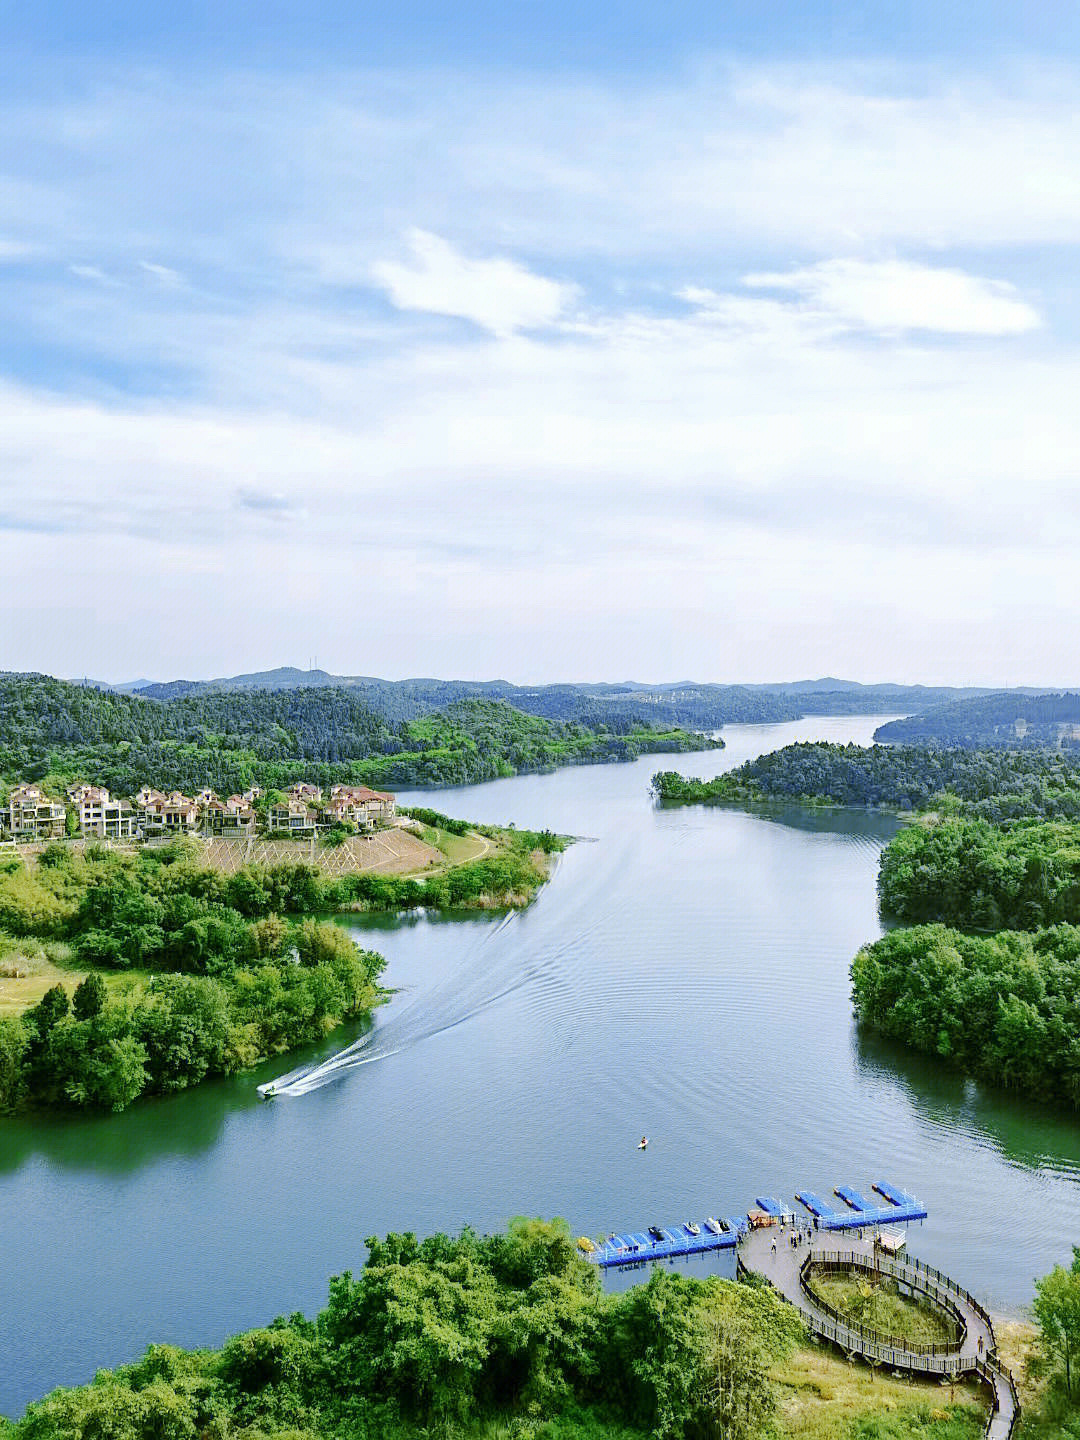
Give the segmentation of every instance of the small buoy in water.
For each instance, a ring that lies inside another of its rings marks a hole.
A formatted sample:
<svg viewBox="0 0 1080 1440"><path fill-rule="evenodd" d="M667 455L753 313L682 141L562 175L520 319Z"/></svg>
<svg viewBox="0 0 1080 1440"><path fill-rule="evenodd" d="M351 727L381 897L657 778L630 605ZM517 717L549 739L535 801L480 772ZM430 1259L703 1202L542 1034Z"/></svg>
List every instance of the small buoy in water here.
<svg viewBox="0 0 1080 1440"><path fill-rule="evenodd" d="M643 1151L648 1147L649 1142L647 1137L643 1136L637 1148Z"/></svg>

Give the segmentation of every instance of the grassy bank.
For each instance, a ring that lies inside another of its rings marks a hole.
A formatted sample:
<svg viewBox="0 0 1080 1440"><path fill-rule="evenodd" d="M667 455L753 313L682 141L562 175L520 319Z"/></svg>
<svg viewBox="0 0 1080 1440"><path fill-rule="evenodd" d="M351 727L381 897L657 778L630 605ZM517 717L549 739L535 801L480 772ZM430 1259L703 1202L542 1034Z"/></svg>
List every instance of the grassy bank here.
<svg viewBox="0 0 1080 1440"><path fill-rule="evenodd" d="M784 1440L981 1440L987 1413L986 1392L974 1382L945 1388L934 1382L903 1378L859 1364L852 1364L829 1347L804 1345L772 1373L778 1392L777 1433Z"/></svg>
<svg viewBox="0 0 1080 1440"><path fill-rule="evenodd" d="M22 939L0 934L0 1018L20 1015L40 1002L49 989L59 985L71 996L91 971L89 967L78 964L71 945L61 941L41 941L28 936ZM149 978L149 971L128 970L123 972L105 971L100 974L112 998L135 997L143 991Z"/></svg>
<svg viewBox="0 0 1080 1440"><path fill-rule="evenodd" d="M918 1345L935 1345L953 1343L958 1337L958 1329L950 1317L932 1305L900 1295L895 1282L863 1271L833 1272L812 1267L808 1276L809 1289L817 1298L845 1319L865 1328Z"/></svg>

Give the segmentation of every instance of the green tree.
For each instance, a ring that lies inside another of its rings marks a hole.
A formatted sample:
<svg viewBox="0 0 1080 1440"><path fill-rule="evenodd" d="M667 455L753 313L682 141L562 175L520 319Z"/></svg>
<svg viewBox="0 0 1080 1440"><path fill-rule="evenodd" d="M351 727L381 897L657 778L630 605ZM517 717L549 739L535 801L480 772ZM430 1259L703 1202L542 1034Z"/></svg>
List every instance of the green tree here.
<svg viewBox="0 0 1080 1440"><path fill-rule="evenodd" d="M51 987L46 991L38 1005L26 1012L26 1018L37 1030L40 1036L46 1037L55 1024L67 1016L70 1010L70 1001L66 990L62 985L58 984Z"/></svg>
<svg viewBox="0 0 1080 1440"><path fill-rule="evenodd" d="M72 1003L72 1012L77 1020L90 1020L101 1012L107 1000L108 990L105 982L99 974L92 972L76 987Z"/></svg>
<svg viewBox="0 0 1080 1440"><path fill-rule="evenodd" d="M1040 1326L1039 1344L1046 1359L1062 1367L1066 1395L1071 1401L1073 1393L1073 1368L1080 1351L1080 1247L1073 1246L1073 1262L1068 1270L1058 1264L1049 1274L1034 1282L1036 1292L1033 1309Z"/></svg>
<svg viewBox="0 0 1080 1440"><path fill-rule="evenodd" d="M27 1028L19 1019L12 1017L0 1017L0 1112L14 1109L22 1101L26 1083L24 1063L29 1041Z"/></svg>

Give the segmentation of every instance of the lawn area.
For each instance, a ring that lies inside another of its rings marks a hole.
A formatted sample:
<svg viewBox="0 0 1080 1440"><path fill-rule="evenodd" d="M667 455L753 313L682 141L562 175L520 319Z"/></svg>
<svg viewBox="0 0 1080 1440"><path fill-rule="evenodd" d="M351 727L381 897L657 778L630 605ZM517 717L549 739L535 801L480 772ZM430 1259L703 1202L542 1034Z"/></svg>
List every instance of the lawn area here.
<svg viewBox="0 0 1080 1440"><path fill-rule="evenodd" d="M70 996L89 972L73 961L70 947L62 942L11 938L4 936L0 953L0 1017L18 1015L38 1004L48 989L57 984L63 985ZM113 972L98 970L113 995L140 991L147 980L147 972L129 970Z"/></svg>
<svg viewBox="0 0 1080 1440"><path fill-rule="evenodd" d="M425 842L439 851L451 865L469 863L483 857L496 849L495 843L474 832L460 835L426 825L422 825L422 837Z"/></svg>
<svg viewBox="0 0 1080 1440"><path fill-rule="evenodd" d="M945 1387L931 1381L895 1378L888 1372L849 1362L829 1348L810 1345L798 1349L774 1376L781 1396L778 1431L783 1440L981 1440L988 1410L987 1392L974 1382Z"/></svg>
<svg viewBox="0 0 1080 1440"><path fill-rule="evenodd" d="M951 1317L930 1304L902 1296L893 1281L874 1278L864 1271L838 1272L811 1269L808 1278L811 1289L819 1298L843 1316L862 1326L887 1335L926 1345L952 1343L958 1338L957 1328Z"/></svg>

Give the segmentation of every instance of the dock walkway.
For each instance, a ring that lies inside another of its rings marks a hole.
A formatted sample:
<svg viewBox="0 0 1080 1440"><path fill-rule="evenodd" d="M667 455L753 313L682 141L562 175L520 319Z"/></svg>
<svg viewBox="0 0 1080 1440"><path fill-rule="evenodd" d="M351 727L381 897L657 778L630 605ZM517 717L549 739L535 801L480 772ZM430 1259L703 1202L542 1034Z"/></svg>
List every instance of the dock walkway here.
<svg viewBox="0 0 1080 1440"><path fill-rule="evenodd" d="M871 1242L855 1236L844 1236L844 1250L837 1250L837 1236L807 1227L804 1221L799 1228L804 1241L794 1248L790 1243L791 1229L772 1226L751 1230L738 1240L739 1269L761 1276L788 1302L798 1310L811 1332L870 1362L949 1379L975 1373L993 1392L993 1408L985 1433L988 1440L1010 1440L1019 1412L1015 1386L1009 1373L996 1358L996 1339L989 1315L974 1297L936 1270L918 1262L887 1259L875 1251ZM828 1311L807 1291L806 1271L813 1264L849 1265L883 1274L924 1295L953 1315L962 1332L958 1344L912 1348L847 1324Z"/></svg>

